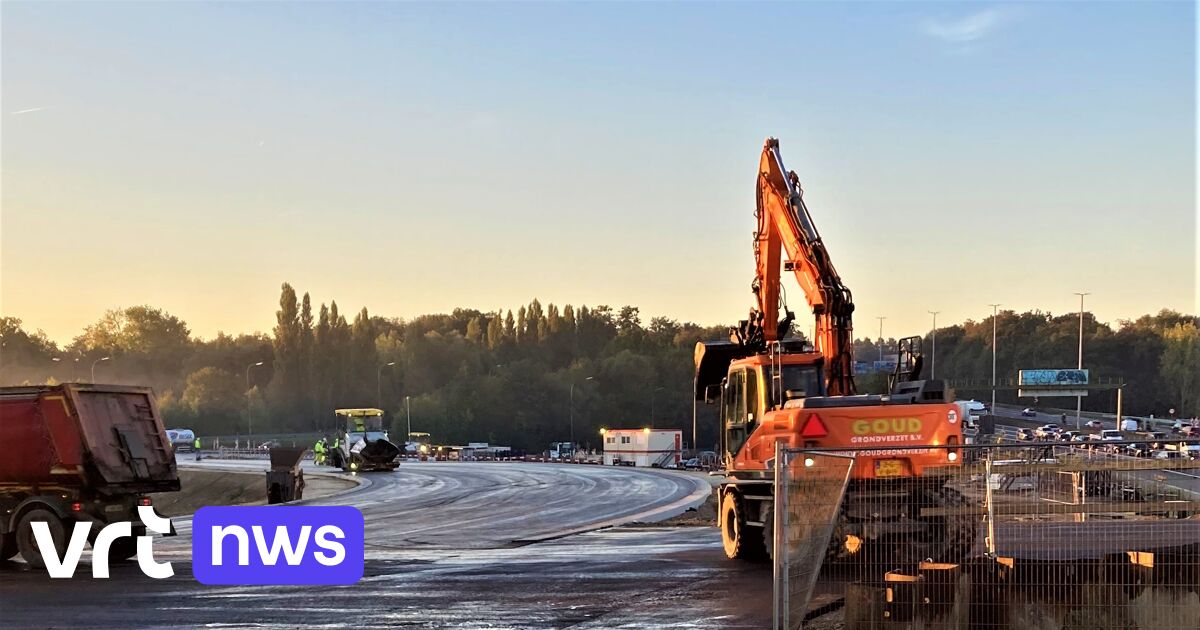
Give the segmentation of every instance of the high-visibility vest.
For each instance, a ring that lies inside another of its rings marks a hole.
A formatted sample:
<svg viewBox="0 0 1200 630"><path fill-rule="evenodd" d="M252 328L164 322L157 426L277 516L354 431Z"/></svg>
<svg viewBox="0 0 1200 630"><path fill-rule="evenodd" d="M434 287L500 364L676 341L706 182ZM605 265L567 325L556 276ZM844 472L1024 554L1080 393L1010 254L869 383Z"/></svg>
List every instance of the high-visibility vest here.
<svg viewBox="0 0 1200 630"><path fill-rule="evenodd" d="M333 443L333 448L335 448L335 449L339 447L340 442L338 438L335 438L334 442Z"/></svg>
<svg viewBox="0 0 1200 630"><path fill-rule="evenodd" d="M318 441L315 445L314 447L314 451L318 453L323 453L324 451L324 446L322 442Z"/></svg>
<svg viewBox="0 0 1200 630"><path fill-rule="evenodd" d="M201 440L197 437L194 441L194 448L199 449L201 448Z"/></svg>

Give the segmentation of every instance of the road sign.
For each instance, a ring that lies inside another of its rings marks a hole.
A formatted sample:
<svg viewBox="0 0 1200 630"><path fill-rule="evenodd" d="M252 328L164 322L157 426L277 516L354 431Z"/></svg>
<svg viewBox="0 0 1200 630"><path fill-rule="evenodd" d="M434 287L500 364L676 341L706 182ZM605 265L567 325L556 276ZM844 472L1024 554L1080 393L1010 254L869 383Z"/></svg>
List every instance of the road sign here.
<svg viewBox="0 0 1200 630"><path fill-rule="evenodd" d="M1089 371L1085 369L1034 369L1019 371L1018 383L1019 387L1018 396L1086 396L1088 392L1086 387L1089 383Z"/></svg>

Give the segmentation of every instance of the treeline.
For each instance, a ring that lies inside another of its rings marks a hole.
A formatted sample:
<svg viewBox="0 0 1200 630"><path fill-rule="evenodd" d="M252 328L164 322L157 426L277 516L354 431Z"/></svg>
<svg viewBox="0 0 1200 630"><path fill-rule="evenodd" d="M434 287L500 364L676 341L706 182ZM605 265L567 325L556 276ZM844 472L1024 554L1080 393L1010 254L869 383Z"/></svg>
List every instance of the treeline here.
<svg viewBox="0 0 1200 630"><path fill-rule="evenodd" d="M1096 320L1092 313L1083 313L1083 366L1089 370L1092 383L1124 383L1123 403L1126 414L1167 416L1171 409L1187 417L1200 413L1200 318L1165 309L1156 315L1145 315L1133 321L1120 321L1115 328ZM1055 315L1038 311L1018 313L1010 310L1000 311L995 320L997 383L1014 384L1019 369L1074 368L1078 362L1079 313ZM926 358L925 370L936 369L936 377L959 382L958 397L986 400L991 396L993 317L937 329L935 361L930 361L933 337L926 333L922 343ZM1111 412L1115 409L1115 390L1092 391L1083 401L1084 410ZM855 346L857 360L870 362L879 358L878 340L859 339ZM1039 405L1074 409L1075 398L1042 398ZM998 390L997 401L1031 405L1031 399L1018 399L1014 390ZM876 377L860 377L860 385L878 391L884 379ZM895 354L896 340L885 341L883 354Z"/></svg>
<svg viewBox="0 0 1200 630"><path fill-rule="evenodd" d="M406 432L409 408L413 431L427 431L444 444L483 441L541 451L550 442L571 439L597 446L599 428L655 426L685 428L685 440L691 440L693 351L696 341L728 338L725 326L704 327L660 317L643 322L637 307L544 305L536 299L514 310L462 309L405 320L373 316L361 308L348 320L335 302L318 304L284 283L272 334L219 335L211 340L195 339L182 319L146 305L110 311L62 348L12 317L0 319L0 384L88 380L95 365L96 381L154 386L169 425L194 427L201 435L333 431L335 407L383 407L397 435ZM1095 379L1123 380L1128 413L1165 415L1171 407L1186 415L1200 413L1200 341L1196 317L1165 311L1109 327L1084 313L1084 363ZM997 366L1001 380L1014 378L1017 369L1074 367L1078 341L1078 316L1002 311L997 318ZM937 332L936 376L959 381L985 381L991 377L992 317L941 328ZM703 410L698 444L710 447L718 438L711 410ZM856 359L869 362L879 358L877 340L856 340ZM1114 405L1112 393L1085 398L1085 408L1110 411ZM860 391L881 391L883 375L861 375ZM985 388L960 390L960 397L987 398ZM883 354L894 354L895 340L886 340ZM1014 392L1001 392L999 400L1017 402ZM923 348L930 353L933 341L927 335Z"/></svg>
<svg viewBox="0 0 1200 630"><path fill-rule="evenodd" d="M600 427L686 426L690 441L692 354L696 341L725 337L725 327L704 327L659 317L643 323L638 307L543 305L537 298L513 311L464 309L405 320L372 316L363 308L348 321L335 302L317 305L284 283L272 335L219 335L211 340L193 339L183 321L157 309L137 306L109 313L61 350L42 335L23 331L20 320L5 318L2 331L7 352L0 360L0 381L8 384L51 380L88 380L94 360L111 357L96 366L98 381L152 385L169 424L194 428L202 434L247 434L252 422L254 434L334 429L333 408L378 406L386 410L395 432L404 434L410 408L413 430L430 432L441 443L484 441L540 451L551 441L568 441L573 431L577 441L597 447ZM711 430L701 441L715 441Z"/></svg>

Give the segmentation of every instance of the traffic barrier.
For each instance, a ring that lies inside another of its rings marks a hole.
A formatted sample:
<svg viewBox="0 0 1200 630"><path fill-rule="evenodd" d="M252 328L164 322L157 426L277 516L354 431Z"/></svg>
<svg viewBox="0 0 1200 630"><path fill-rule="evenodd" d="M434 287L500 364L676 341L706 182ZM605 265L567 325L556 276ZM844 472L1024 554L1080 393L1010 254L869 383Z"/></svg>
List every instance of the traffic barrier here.
<svg viewBox="0 0 1200 630"><path fill-rule="evenodd" d="M844 591L844 628L972 628L977 627L1200 628L1200 456L1200 440L1173 440L1145 450L1147 442L1123 441L1083 445L1071 442L953 445L859 449L778 449L775 459L773 505L764 519L764 537L774 561L775 628L798 628L810 612L811 593L820 579ZM912 474L914 464L926 466L918 477Z"/></svg>

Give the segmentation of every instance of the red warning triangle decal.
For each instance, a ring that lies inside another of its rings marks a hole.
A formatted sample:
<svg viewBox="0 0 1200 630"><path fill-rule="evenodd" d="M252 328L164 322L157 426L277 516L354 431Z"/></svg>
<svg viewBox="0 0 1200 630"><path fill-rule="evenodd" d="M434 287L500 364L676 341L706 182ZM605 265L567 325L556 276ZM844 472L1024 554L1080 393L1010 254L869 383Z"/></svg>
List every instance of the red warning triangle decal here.
<svg viewBox="0 0 1200 630"><path fill-rule="evenodd" d="M822 438L828 436L828 430L815 412L807 418L801 429L801 437L808 438Z"/></svg>

